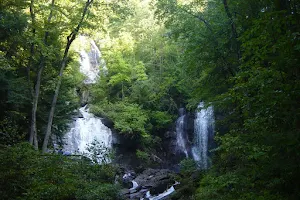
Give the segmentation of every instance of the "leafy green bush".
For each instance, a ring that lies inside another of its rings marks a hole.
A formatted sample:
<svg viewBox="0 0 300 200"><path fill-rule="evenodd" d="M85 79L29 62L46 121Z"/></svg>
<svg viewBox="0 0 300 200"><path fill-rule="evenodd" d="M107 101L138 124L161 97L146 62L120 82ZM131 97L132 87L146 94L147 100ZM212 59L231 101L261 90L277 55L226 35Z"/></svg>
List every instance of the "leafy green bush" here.
<svg viewBox="0 0 300 200"><path fill-rule="evenodd" d="M186 176L192 175L194 172L198 170L197 167L197 163L192 159L185 159L180 162L180 173Z"/></svg>
<svg viewBox="0 0 300 200"><path fill-rule="evenodd" d="M154 112L150 112L150 116L152 125L155 126L156 129L162 128L166 128L171 122L172 124L172 115L168 114L170 113L159 111L152 111Z"/></svg>
<svg viewBox="0 0 300 200"><path fill-rule="evenodd" d="M84 191L79 191L77 194L77 199L80 200L115 200L122 199L117 195L119 191L117 187L111 184L100 184L102 185L96 184L91 184L87 186Z"/></svg>
<svg viewBox="0 0 300 200"><path fill-rule="evenodd" d="M90 144L88 144L86 148L88 152L84 154L86 156L91 159L93 163L106 164L108 164L113 156L113 151L107 147L105 147L103 143L101 143L96 140L95 140Z"/></svg>
<svg viewBox="0 0 300 200"><path fill-rule="evenodd" d="M0 199L5 199L9 200L22 199L38 200L41 199L50 200L55 199L59 200L68 199L81 199L90 200L95 199L108 200L119 199L118 190L118 186L114 184L114 177L117 169L111 165L106 164L104 165L93 164L88 160L63 156L54 154L41 154L36 151L28 143L22 143L11 147L6 147L0 151Z"/></svg>
<svg viewBox="0 0 300 200"><path fill-rule="evenodd" d="M180 173L174 179L181 183L176 187L176 193L171 196L171 200L193 200L195 199L193 195L195 194L197 189L199 185L199 181L201 178L202 174L197 167L197 166L196 162L192 159L185 159L180 162Z"/></svg>
<svg viewBox="0 0 300 200"><path fill-rule="evenodd" d="M131 103L124 101L114 103L102 101L100 105L99 104L91 106L91 111L97 115L104 116L106 116L114 122L114 127L122 133L129 134L141 134L146 133L145 127L148 120L148 117L146 113L139 105Z"/></svg>
<svg viewBox="0 0 300 200"><path fill-rule="evenodd" d="M149 154L146 152L139 150L138 151L137 149L136 154L139 160L140 159L144 161L149 161Z"/></svg>

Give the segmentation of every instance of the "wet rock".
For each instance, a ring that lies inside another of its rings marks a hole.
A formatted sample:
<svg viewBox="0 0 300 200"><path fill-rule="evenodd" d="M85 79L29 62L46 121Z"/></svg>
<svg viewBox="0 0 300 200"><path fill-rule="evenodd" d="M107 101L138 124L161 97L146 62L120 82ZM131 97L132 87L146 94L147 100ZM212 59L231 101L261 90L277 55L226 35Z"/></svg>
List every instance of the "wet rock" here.
<svg viewBox="0 0 300 200"><path fill-rule="evenodd" d="M130 199L137 200L139 200L144 197L147 191L145 192L144 193L141 189L141 191L134 193L130 194Z"/></svg>
<svg viewBox="0 0 300 200"><path fill-rule="evenodd" d="M155 154L151 154L151 160L157 163L161 163L159 164L163 163L163 160L156 155Z"/></svg>
<svg viewBox="0 0 300 200"><path fill-rule="evenodd" d="M150 189L152 195L153 194L157 194L162 192L166 190L167 187L173 183L174 183L172 176L173 173L170 170L166 169L148 169L134 179L138 184L144 188L146 188Z"/></svg>
<svg viewBox="0 0 300 200"><path fill-rule="evenodd" d="M78 112L78 116L76 117L80 118L84 118L83 114L80 112Z"/></svg>
<svg viewBox="0 0 300 200"><path fill-rule="evenodd" d="M168 131L164 133L164 137L167 139L175 139L176 141L176 133L173 131Z"/></svg>
<svg viewBox="0 0 300 200"><path fill-rule="evenodd" d="M101 120L104 125L111 129L112 129L114 125L113 121L105 117L102 117Z"/></svg>
<svg viewBox="0 0 300 200"><path fill-rule="evenodd" d="M122 178L122 182L123 186L129 189L130 188L133 186L132 183L132 181L136 176L135 172L131 170L130 171L128 170L126 171L125 172L125 173Z"/></svg>
<svg viewBox="0 0 300 200"><path fill-rule="evenodd" d="M190 112L186 114L186 125L185 130L187 133L188 138L188 142L191 143L192 140L193 142L194 136L194 125L195 115L194 113L190 113Z"/></svg>
<svg viewBox="0 0 300 200"><path fill-rule="evenodd" d="M124 189L121 191L121 195L126 199L136 200L140 200L142 198L147 199L146 194L148 193L155 196L156 195L164 193L167 189L174 185L175 182L173 178L173 172L167 169L146 169L132 180L130 179L135 175L133 171L128 171L124 174L123 179L128 181L131 180L131 188L129 189Z"/></svg>
<svg viewBox="0 0 300 200"><path fill-rule="evenodd" d="M128 195L129 197L130 193L130 190L128 189L122 189L121 188L120 193L122 196Z"/></svg>
<svg viewBox="0 0 300 200"><path fill-rule="evenodd" d="M82 107L86 105L88 102L90 97L89 96L89 91L85 89L85 90L80 91L81 93L80 103Z"/></svg>

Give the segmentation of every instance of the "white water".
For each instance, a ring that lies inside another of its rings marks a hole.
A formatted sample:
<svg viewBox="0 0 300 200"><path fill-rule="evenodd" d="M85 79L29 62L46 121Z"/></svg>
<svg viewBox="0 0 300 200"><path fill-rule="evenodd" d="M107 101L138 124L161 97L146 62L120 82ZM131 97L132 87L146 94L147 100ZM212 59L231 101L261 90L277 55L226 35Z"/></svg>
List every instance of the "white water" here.
<svg viewBox="0 0 300 200"><path fill-rule="evenodd" d="M198 162L199 167L202 169L206 169L209 167L208 156L208 150L209 138L213 136L214 132L214 118L213 107L211 106L207 107L209 108L204 109L204 104L202 101L198 106L199 111L197 111L196 116L194 123L194 145L192 148L192 153L194 160Z"/></svg>
<svg viewBox="0 0 300 200"><path fill-rule="evenodd" d="M180 117L177 119L176 124L176 136L177 150L183 152L188 159L188 151L186 145L187 140L185 130L185 116L183 111L181 109L180 113Z"/></svg>
<svg viewBox="0 0 300 200"><path fill-rule="evenodd" d="M88 153L87 148L92 142L96 141L102 146L103 150L112 148L112 134L111 130L102 123L100 118L96 117L92 114L89 111L86 106L79 109L79 111L82 117L77 117L72 124L70 129L65 135L63 139L64 143L63 150L64 154L68 155L71 154L84 154ZM80 71L87 77L84 83L86 84L95 83L97 80L99 72L99 60L101 55L100 51L96 45L94 41L88 39L83 36L80 37L80 42L85 45L90 44L91 48L90 52L88 53L82 48L80 52ZM90 41L88 43L85 41Z"/></svg>
<svg viewBox="0 0 300 200"><path fill-rule="evenodd" d="M87 77L84 81L85 84L89 84L96 83L96 82L99 77L99 71L100 73L99 67L106 69L106 66L99 49L93 40L91 40L83 36L80 36L79 39L81 44L85 45L89 45L90 49L88 53L83 47L80 51L80 72L84 74Z"/></svg>
<svg viewBox="0 0 300 200"><path fill-rule="evenodd" d="M101 53L99 49L93 40L91 40L91 52L90 50L91 63L96 66L99 66L100 65L99 58L101 57Z"/></svg>
<svg viewBox="0 0 300 200"><path fill-rule="evenodd" d="M102 123L100 118L95 117L93 114L89 113L85 106L79 109L79 110L83 117L84 118L76 118L69 132L65 135L64 139L65 143L64 148L63 147L64 152L68 152L71 154L78 154L87 153L86 146L90 144L95 140L102 144L103 147L110 148L112 147L112 134L111 130Z"/></svg>
<svg viewBox="0 0 300 200"><path fill-rule="evenodd" d="M80 72L84 74L87 78L84 81L85 84L95 83L98 77L99 70L98 67L93 67L93 65L91 65L88 53L84 50L81 50L80 53L80 63L81 67L80 68Z"/></svg>
<svg viewBox="0 0 300 200"><path fill-rule="evenodd" d="M135 190L138 186L138 183L136 181L132 180L132 186L133 184L132 188L128 189L131 191Z"/></svg>
<svg viewBox="0 0 300 200"><path fill-rule="evenodd" d="M125 180L132 177L132 176L131 172L127 172L129 173L125 173L122 178Z"/></svg>
<svg viewBox="0 0 300 200"><path fill-rule="evenodd" d="M99 49L96 44L94 40L92 40L90 41L91 47L90 55L91 59L91 63L95 66L103 70L102 72L106 73L107 71L107 69L105 61L102 57L101 51ZM99 70L98 71L99 73Z"/></svg>
<svg viewBox="0 0 300 200"><path fill-rule="evenodd" d="M173 193L175 190L174 186L172 186L164 192L156 196L151 196L150 192L149 190L146 194L146 198L148 198L150 200L159 200Z"/></svg>

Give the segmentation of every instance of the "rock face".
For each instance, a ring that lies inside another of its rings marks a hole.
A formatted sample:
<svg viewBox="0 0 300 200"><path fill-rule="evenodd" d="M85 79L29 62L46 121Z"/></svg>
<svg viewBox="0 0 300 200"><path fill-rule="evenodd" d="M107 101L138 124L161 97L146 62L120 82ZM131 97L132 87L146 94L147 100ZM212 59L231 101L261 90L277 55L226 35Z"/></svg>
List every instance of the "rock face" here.
<svg viewBox="0 0 300 200"><path fill-rule="evenodd" d="M181 131L182 131L185 136L183 139L185 140L186 154L182 151L178 151L178 142L177 140L178 134L176 131L176 123L167 131L164 133L163 144L164 152L166 152L165 160L167 160L169 165L168 169L169 168L173 168L176 165L182 160L188 156L188 157L192 157L191 150L190 151L194 138L194 120L195 116L194 113L187 112L187 113L182 111L184 124Z"/></svg>
<svg viewBox="0 0 300 200"><path fill-rule="evenodd" d="M101 120L104 125L111 129L113 129L114 128L114 124L112 120L111 120L106 117L101 117Z"/></svg>
<svg viewBox="0 0 300 200"><path fill-rule="evenodd" d="M89 97L90 99L89 95L89 91L88 90L85 90L81 91L80 99L80 103L82 107L85 106L89 101Z"/></svg>
<svg viewBox="0 0 300 200"><path fill-rule="evenodd" d="M193 141L194 137L194 124L195 114L193 113L188 112L186 115L187 124L186 125L186 130L188 137L189 142Z"/></svg>
<svg viewBox="0 0 300 200"><path fill-rule="evenodd" d="M168 186L173 184L174 181L172 179L172 173L170 170L166 169L146 169L145 171L134 179L138 184L144 188L150 189L150 192L153 194L158 194L166 190Z"/></svg>
<svg viewBox="0 0 300 200"><path fill-rule="evenodd" d="M145 197L147 192L149 191L152 195L154 195L162 193L176 182L174 181L173 176L173 172L167 169L147 169L144 171L133 180L132 181L132 187L129 189L124 189L121 191L121 195L128 199L138 200Z"/></svg>
<svg viewBox="0 0 300 200"><path fill-rule="evenodd" d="M132 186L132 182L136 176L135 172L133 170L129 170L127 171L126 171L122 178L122 182L123 186L127 187L125 188L130 188Z"/></svg>

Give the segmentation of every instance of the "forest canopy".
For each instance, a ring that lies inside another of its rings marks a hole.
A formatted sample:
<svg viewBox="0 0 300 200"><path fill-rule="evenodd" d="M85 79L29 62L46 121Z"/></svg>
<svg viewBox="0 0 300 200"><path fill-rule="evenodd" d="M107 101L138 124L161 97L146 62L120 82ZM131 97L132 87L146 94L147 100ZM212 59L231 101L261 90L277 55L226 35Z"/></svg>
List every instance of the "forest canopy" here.
<svg viewBox="0 0 300 200"><path fill-rule="evenodd" d="M171 199L299 199L300 175L300 129L300 83L299 79L300 33L300 0L265 0L249 1L227 0L130 0L126 1L86 0L1 0L0 5L0 142L1 180L0 195L2 199L93 199L97 197L88 194L91 190L97 194L107 194L107 199L117 199L118 187L113 184L113 174L118 170L109 164L96 166L58 156L49 156L49 149L53 149L52 135L60 139L67 131L77 108L82 106L82 95L88 90L89 96L87 102L91 112L97 116L111 120L115 129L121 134L132 141L134 151L147 165L152 154L157 153L164 143L164 135L172 126L178 114L178 109L184 107L193 113L201 101L214 107L216 126L216 147L213 151L212 167L195 178L191 176L198 171L188 160L184 163L182 179L187 185ZM95 40L105 62L105 68L99 66L100 73L97 82L89 85L84 84L84 75L80 73L78 42L79 35ZM52 174L51 170L61 170L61 174ZM84 177L79 173L87 173L91 177ZM75 176L72 171L79 172ZM62 176L62 184L58 178Z"/></svg>

